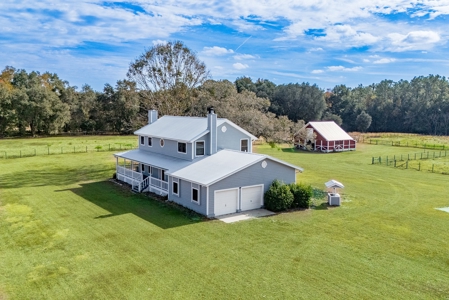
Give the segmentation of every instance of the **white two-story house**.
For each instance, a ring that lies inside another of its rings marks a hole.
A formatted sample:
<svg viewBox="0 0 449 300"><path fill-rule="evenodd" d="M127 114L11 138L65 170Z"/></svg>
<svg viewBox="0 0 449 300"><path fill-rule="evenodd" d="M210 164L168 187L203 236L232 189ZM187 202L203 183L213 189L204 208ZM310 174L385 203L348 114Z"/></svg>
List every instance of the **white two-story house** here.
<svg viewBox="0 0 449 300"><path fill-rule="evenodd" d="M148 112L148 124L134 133L138 136L139 145L138 149L115 154L116 162L117 179L132 185L132 189L137 192L144 192L148 191L167 196L170 200L204 215L211 217L263 207L263 195L274 179L279 179L286 183L296 182L296 172L303 169L266 155L252 153L252 142L257 138L232 122L217 116L211 107L206 118L196 117L164 116L158 119L158 112L154 110Z"/></svg>

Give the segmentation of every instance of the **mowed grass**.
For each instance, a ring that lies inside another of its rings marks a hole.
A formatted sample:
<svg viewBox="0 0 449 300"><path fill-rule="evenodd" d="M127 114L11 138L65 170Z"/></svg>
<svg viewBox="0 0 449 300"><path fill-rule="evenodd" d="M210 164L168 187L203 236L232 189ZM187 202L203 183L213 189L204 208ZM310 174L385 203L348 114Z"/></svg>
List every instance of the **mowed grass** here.
<svg viewBox="0 0 449 300"><path fill-rule="evenodd" d="M114 171L114 160L111 153L67 154L0 161L0 299L138 299L143 298L166 299L252 299L256 298L283 299L447 299L449 294L449 214L434 208L449 206L447 176L422 172L395 169L371 164L371 156L397 154L396 147L359 144L356 152L322 154L318 153L295 152L288 148L273 149L268 146L257 146L257 152L269 154L305 168L304 173L298 175L298 180L320 188L331 178L345 183L342 207L328 208L317 201L317 209L279 214L273 217L228 224L216 220L200 221L173 207L129 192L121 187L107 181Z"/></svg>
<svg viewBox="0 0 449 300"><path fill-rule="evenodd" d="M105 135L103 136L90 136L68 137L33 138L17 139L0 139L0 159L9 158L18 158L22 156L27 156L56 154L77 153L90 152L109 151L110 149L119 151L125 149L130 149L137 146L137 141L136 137L131 135L127 136L111 136Z"/></svg>

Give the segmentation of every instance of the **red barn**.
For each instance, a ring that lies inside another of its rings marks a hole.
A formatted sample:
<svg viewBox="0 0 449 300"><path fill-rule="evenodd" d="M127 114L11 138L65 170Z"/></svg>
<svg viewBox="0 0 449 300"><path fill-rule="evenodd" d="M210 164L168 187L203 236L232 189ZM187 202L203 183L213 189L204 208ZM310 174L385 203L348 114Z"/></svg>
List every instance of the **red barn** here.
<svg viewBox="0 0 449 300"><path fill-rule="evenodd" d="M356 144L355 140L333 121L317 121L315 122L310 122L305 125L295 137L295 144L297 148L306 148L307 146L311 147L315 151L327 152L342 151L349 151L356 150Z"/></svg>

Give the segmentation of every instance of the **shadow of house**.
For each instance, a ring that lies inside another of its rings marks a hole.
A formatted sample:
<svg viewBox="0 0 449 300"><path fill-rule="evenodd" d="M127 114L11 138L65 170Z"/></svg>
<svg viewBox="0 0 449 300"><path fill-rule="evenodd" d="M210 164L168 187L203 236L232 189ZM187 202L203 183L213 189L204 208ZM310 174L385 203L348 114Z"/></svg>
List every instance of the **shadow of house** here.
<svg viewBox="0 0 449 300"><path fill-rule="evenodd" d="M199 219L189 217L186 212L176 207L163 203L140 194L133 194L127 189L125 190L111 182L107 181L102 181L83 184L78 188L68 189L70 191L101 208L109 212L109 214L99 215L94 218L100 220L105 218L109 218L127 214L132 214L163 229L167 229L197 223ZM58 190L57 192L68 191L66 190Z"/></svg>

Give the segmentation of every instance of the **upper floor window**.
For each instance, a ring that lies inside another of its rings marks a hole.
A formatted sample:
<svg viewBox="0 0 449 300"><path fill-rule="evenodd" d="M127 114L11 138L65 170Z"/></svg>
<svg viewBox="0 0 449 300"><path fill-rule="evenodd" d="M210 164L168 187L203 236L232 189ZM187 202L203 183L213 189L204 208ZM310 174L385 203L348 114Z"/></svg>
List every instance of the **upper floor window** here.
<svg viewBox="0 0 449 300"><path fill-rule="evenodd" d="M204 141L197 141L196 144L196 156L203 156L204 154Z"/></svg>
<svg viewBox="0 0 449 300"><path fill-rule="evenodd" d="M248 152L248 139L242 139L241 142L241 151L244 152Z"/></svg>
<svg viewBox="0 0 449 300"><path fill-rule="evenodd" d="M163 139L160 139L160 146L163 147L164 147L164 143L165 144Z"/></svg>
<svg viewBox="0 0 449 300"><path fill-rule="evenodd" d="M141 145L145 145L145 143L144 136L140 136L140 143Z"/></svg>
<svg viewBox="0 0 449 300"><path fill-rule="evenodd" d="M147 138L148 142L148 146L151 147L152 145L152 138L150 137Z"/></svg>
<svg viewBox="0 0 449 300"><path fill-rule="evenodd" d="M182 153L186 153L186 143L184 143L178 142L178 152Z"/></svg>

